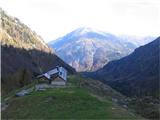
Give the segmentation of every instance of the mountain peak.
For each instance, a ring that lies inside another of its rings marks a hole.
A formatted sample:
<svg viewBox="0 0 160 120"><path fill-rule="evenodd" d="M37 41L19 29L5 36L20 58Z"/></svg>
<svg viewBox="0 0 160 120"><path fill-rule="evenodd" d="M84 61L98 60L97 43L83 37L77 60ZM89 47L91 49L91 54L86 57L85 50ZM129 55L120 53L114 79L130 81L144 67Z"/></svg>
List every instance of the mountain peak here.
<svg viewBox="0 0 160 120"><path fill-rule="evenodd" d="M81 27L79 28L74 31L76 34L83 35L87 33L92 32L100 33L101 32L97 30L89 27Z"/></svg>
<svg viewBox="0 0 160 120"><path fill-rule="evenodd" d="M120 39L113 35L109 33L107 33L94 29L87 27L81 27L64 36L52 43L49 43L50 46L54 48L59 56L69 64L75 68L76 68L77 71L91 71L96 70L102 67L108 62L112 60L118 59L124 56L129 54L135 47L133 44L124 42L121 42ZM109 53L105 55L104 56L105 53Z"/></svg>

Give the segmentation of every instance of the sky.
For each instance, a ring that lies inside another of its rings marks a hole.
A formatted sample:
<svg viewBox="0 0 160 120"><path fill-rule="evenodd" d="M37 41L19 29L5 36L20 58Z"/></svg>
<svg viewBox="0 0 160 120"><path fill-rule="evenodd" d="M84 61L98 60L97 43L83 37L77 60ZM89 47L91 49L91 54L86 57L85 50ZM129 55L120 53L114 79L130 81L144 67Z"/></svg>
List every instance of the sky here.
<svg viewBox="0 0 160 120"><path fill-rule="evenodd" d="M160 0L0 0L0 7L4 10L10 15L19 18L22 22L28 26L43 38L47 42L51 41L63 36L68 33L80 27L89 27L106 32L109 32L116 35L123 34L129 35L146 36L160 36Z"/></svg>

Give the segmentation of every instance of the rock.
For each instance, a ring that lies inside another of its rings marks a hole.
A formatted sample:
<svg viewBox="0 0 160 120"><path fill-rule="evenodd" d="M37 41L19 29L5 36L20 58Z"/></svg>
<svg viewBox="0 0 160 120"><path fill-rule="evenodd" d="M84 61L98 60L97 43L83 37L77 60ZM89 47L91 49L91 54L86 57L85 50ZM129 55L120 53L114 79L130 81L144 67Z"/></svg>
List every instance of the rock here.
<svg viewBox="0 0 160 120"><path fill-rule="evenodd" d="M35 86L35 91L42 91L47 90L45 89L50 87L46 84L38 84L36 85Z"/></svg>
<svg viewBox="0 0 160 120"><path fill-rule="evenodd" d="M127 105L123 105L124 108L128 108Z"/></svg>
<svg viewBox="0 0 160 120"><path fill-rule="evenodd" d="M19 97L24 96L32 92L33 90L33 88L28 88L30 89L19 91L21 92L16 93L16 96Z"/></svg>
<svg viewBox="0 0 160 120"><path fill-rule="evenodd" d="M9 105L9 104L4 102L4 103L1 104L1 111L7 110L6 109Z"/></svg>
<svg viewBox="0 0 160 120"><path fill-rule="evenodd" d="M22 96L26 96L24 95L29 94L28 91L24 90L21 91L17 93L16 92L16 96L21 97Z"/></svg>
<svg viewBox="0 0 160 120"><path fill-rule="evenodd" d="M119 101L117 99L113 98L112 97L112 101L117 103Z"/></svg>
<svg viewBox="0 0 160 120"><path fill-rule="evenodd" d="M47 90L43 88L39 88L39 89L36 90L38 91L43 91Z"/></svg>

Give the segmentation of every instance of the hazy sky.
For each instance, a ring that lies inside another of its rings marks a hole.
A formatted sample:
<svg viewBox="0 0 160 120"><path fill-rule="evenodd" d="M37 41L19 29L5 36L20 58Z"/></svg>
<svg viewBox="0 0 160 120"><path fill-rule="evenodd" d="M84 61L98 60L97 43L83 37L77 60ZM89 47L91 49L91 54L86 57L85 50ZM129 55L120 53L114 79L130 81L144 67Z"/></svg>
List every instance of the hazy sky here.
<svg viewBox="0 0 160 120"><path fill-rule="evenodd" d="M160 0L0 0L0 7L4 10L9 14L18 18L24 23L29 26L33 30L35 30L38 34L42 36L46 42L53 40L70 32L79 27L89 27L108 32L115 34L120 34L139 35L143 36L148 35L156 36L160 35Z"/></svg>

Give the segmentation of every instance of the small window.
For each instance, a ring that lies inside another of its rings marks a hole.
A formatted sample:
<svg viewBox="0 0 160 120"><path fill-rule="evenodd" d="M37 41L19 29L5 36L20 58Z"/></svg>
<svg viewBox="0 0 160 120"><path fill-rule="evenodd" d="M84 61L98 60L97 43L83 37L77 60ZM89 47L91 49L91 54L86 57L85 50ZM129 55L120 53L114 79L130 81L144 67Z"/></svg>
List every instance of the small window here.
<svg viewBox="0 0 160 120"><path fill-rule="evenodd" d="M59 75L62 75L62 72L60 72Z"/></svg>

